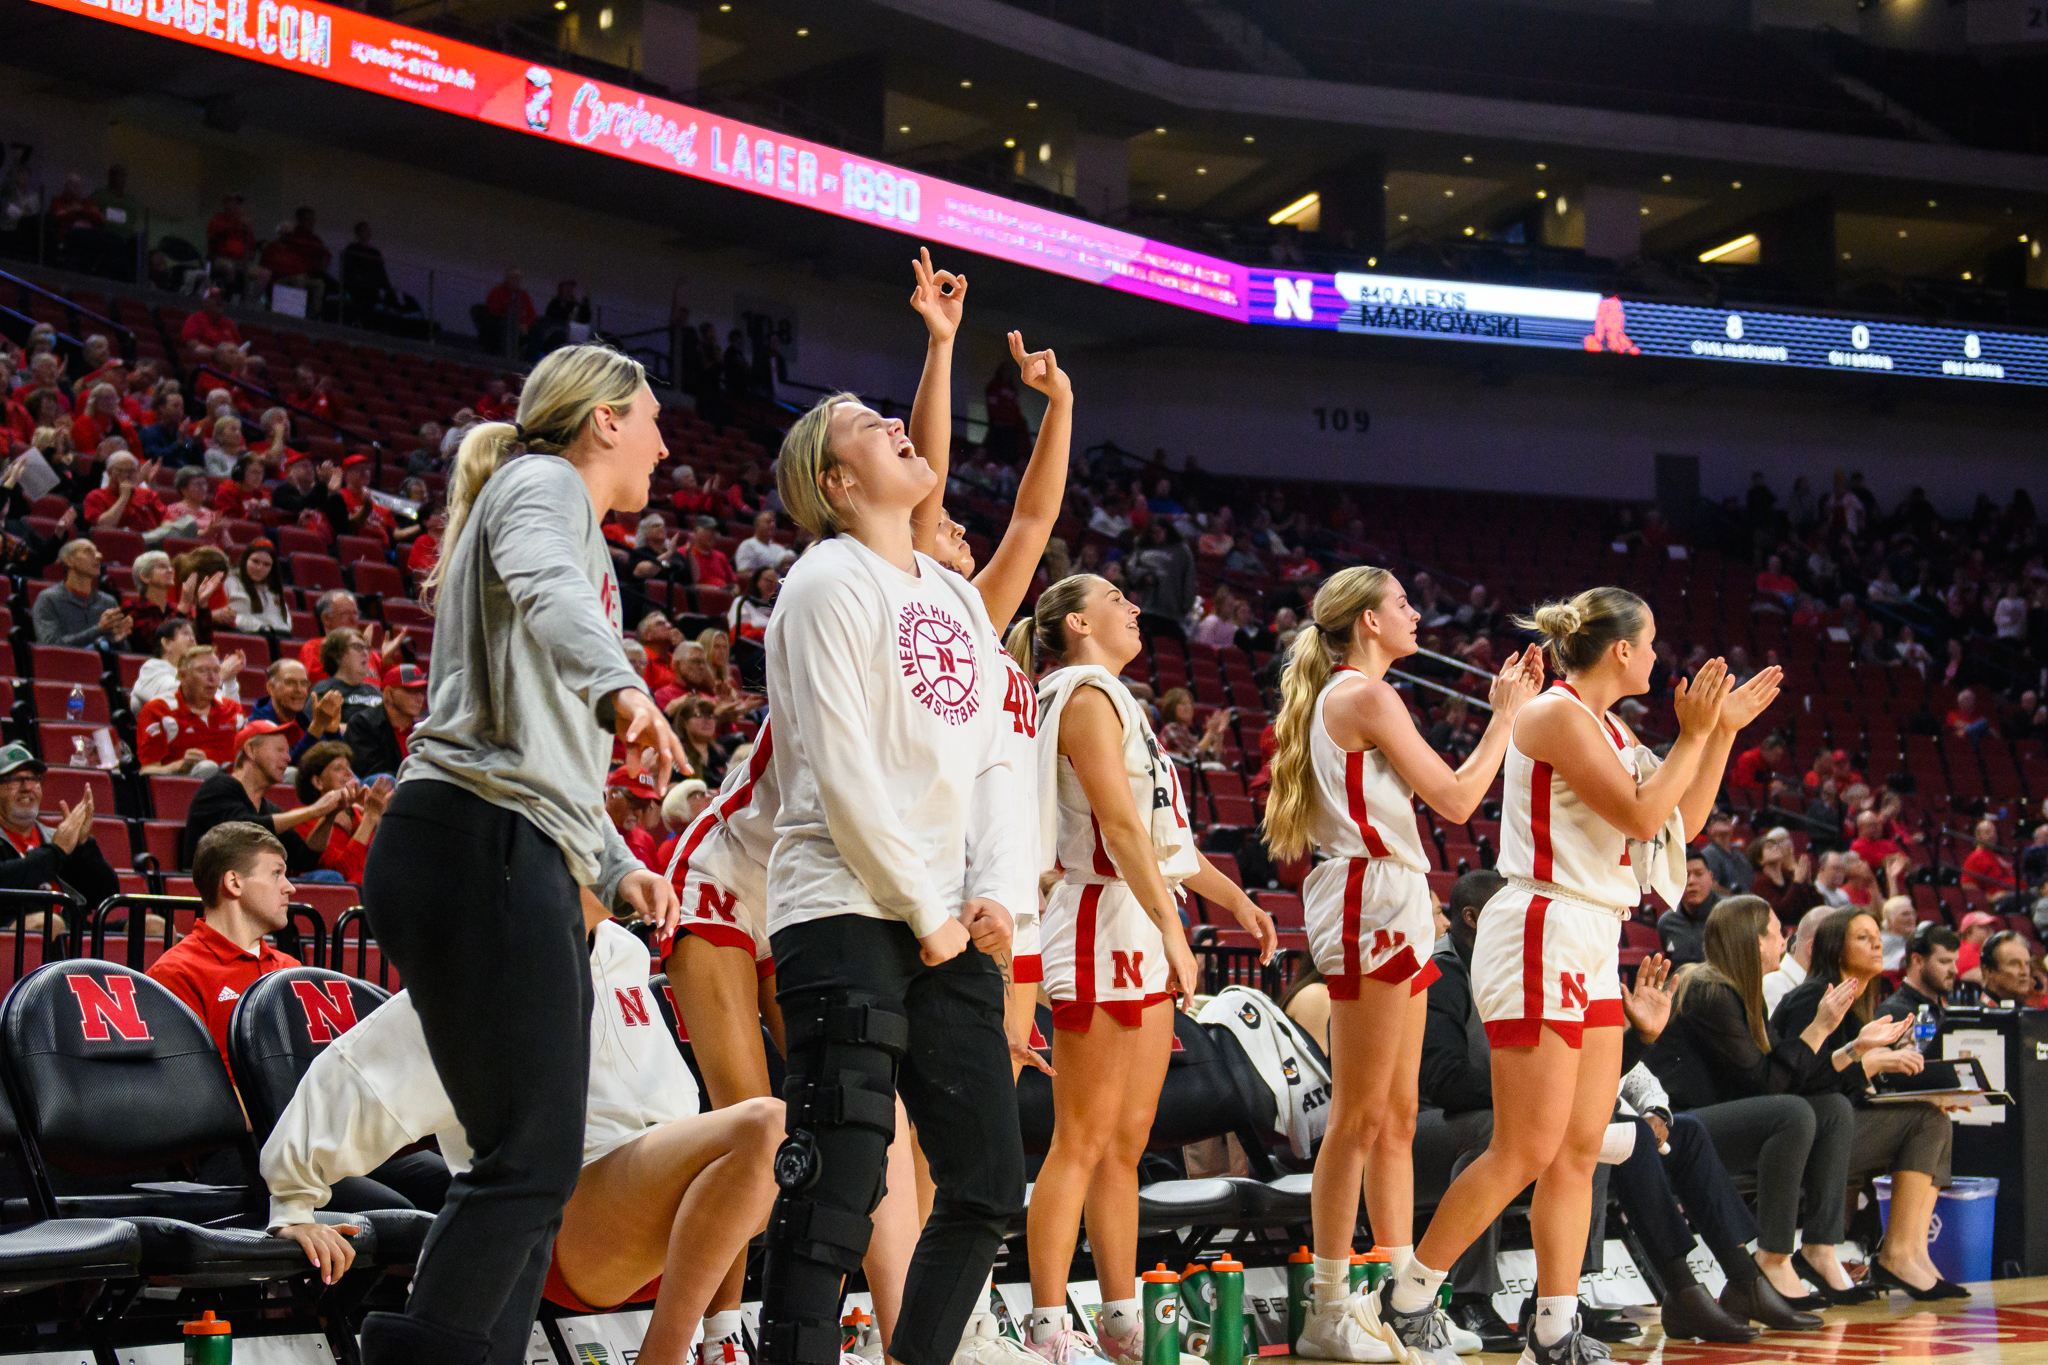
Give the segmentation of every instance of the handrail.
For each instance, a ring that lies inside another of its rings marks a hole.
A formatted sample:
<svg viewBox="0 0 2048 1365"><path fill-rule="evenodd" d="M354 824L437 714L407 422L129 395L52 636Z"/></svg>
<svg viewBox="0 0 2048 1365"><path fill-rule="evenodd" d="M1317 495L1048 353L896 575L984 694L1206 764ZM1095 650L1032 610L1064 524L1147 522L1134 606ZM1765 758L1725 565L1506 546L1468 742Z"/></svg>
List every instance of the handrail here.
<svg viewBox="0 0 2048 1365"><path fill-rule="evenodd" d="M1385 675L1390 678L1397 678L1412 685L1425 687L1453 698L1464 700L1470 705L1484 709L1490 712L1495 708L1486 700L1405 671L1389 668Z"/></svg>
<svg viewBox="0 0 2048 1365"><path fill-rule="evenodd" d="M0 919L12 919L14 980L19 981L25 973L28 932L24 927L27 915L40 911L45 915L41 931L44 962L77 956L83 933L87 907L82 898L67 892L24 888L0 888ZM60 914L65 924L63 952L51 953L58 939L51 926Z"/></svg>
<svg viewBox="0 0 2048 1365"><path fill-rule="evenodd" d="M127 916L125 931L125 965L138 972L145 969L147 926L138 922L138 916L145 916L152 911L159 912L163 921L163 947L167 952L176 941L176 911L184 909L203 911L203 902L197 897L123 892L108 898L93 911L89 957L104 958L107 924L113 913L120 912Z"/></svg>
<svg viewBox="0 0 2048 1365"><path fill-rule="evenodd" d="M123 340L122 353L124 360L132 365L136 354L134 333L124 325L84 307L73 300L26 279L0 270L0 280L7 280L41 297L55 302L75 313L81 319L102 325Z"/></svg>

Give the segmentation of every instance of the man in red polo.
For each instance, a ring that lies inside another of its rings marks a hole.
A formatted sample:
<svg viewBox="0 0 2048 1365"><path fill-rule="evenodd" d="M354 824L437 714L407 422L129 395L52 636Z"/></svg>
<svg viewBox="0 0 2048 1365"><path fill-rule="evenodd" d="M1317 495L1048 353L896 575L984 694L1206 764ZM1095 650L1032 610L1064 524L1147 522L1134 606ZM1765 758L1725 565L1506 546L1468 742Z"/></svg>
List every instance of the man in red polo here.
<svg viewBox="0 0 2048 1365"><path fill-rule="evenodd" d="M605 801L606 810L630 850L649 868L665 874L666 869L658 863L659 843L666 832L661 823L661 794L655 790L644 773L622 766L611 773L606 782Z"/></svg>
<svg viewBox="0 0 2048 1365"><path fill-rule="evenodd" d="M202 348L207 352L224 343L240 346L243 339L235 320L225 313L223 295L219 288L209 288L202 299L201 309L187 317L180 329L180 341L190 348Z"/></svg>
<svg viewBox="0 0 2048 1365"><path fill-rule="evenodd" d="M137 718L137 758L145 775L192 775L204 777L232 765L236 752L236 735L244 720L241 705L220 695L222 662L210 646L194 646L179 660L177 692L147 702ZM203 763L211 765L203 771L194 772Z"/></svg>
<svg viewBox="0 0 2048 1365"><path fill-rule="evenodd" d="M259 825L235 820L215 826L200 839L194 854L192 877L205 909L192 931L158 959L146 973L177 996L202 1018L226 1061L227 1027L236 1001L260 977L301 964L265 939L286 926L294 888L287 875L285 849L277 838Z"/></svg>

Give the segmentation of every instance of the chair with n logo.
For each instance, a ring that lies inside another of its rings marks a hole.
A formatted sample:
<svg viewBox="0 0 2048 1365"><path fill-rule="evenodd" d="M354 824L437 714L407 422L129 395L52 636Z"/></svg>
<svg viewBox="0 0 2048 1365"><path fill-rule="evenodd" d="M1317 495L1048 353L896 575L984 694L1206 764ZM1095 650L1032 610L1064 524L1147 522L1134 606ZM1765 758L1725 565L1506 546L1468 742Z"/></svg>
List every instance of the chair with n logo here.
<svg viewBox="0 0 2048 1365"><path fill-rule="evenodd" d="M141 1273L183 1286L226 1286L307 1275L309 1263L296 1243L264 1233L268 1198L258 1172L256 1149L225 1066L203 1022L175 996L139 972L106 961L83 959L48 964L18 984L0 1005L0 1066L18 1117L29 1184L39 1211L54 1216L120 1216L141 1233ZM192 1184L202 1160L234 1174L233 1186ZM355 1239L359 1258L377 1259L375 1227L369 1225Z"/></svg>
<svg viewBox="0 0 2048 1365"><path fill-rule="evenodd" d="M228 1055L258 1146L265 1141L310 1066L329 1044L390 998L388 993L370 982L313 967L297 967L260 976L235 1005L228 1025Z"/></svg>
<svg viewBox="0 0 2048 1365"><path fill-rule="evenodd" d="M370 982L317 968L302 966L268 974L253 983L234 1007L228 1025L228 1050L234 1075L257 1143L265 1142L315 1059L338 1038L391 998L389 994ZM393 1207L348 1214L352 1221L366 1221L376 1229L376 1264L392 1265L414 1262L434 1216L417 1208ZM340 1197L348 1182L337 1185L336 1200L344 1209L352 1206Z"/></svg>

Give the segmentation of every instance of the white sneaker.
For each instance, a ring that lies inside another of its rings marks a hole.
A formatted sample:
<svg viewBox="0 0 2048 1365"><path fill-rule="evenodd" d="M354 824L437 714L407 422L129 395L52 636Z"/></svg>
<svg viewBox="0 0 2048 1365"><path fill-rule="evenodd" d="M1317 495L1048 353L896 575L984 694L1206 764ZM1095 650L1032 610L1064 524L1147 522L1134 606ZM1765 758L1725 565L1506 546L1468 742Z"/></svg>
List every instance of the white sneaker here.
<svg viewBox="0 0 2048 1365"><path fill-rule="evenodd" d="M1436 1313L1440 1319L1455 1353L1462 1356L1481 1353L1483 1346L1482 1339L1476 1334L1460 1326L1439 1308Z"/></svg>
<svg viewBox="0 0 2048 1365"><path fill-rule="evenodd" d="M1404 1361L1406 1357L1390 1330L1383 1325L1371 1296L1354 1292L1326 1305L1311 1300L1300 1337L1294 1344L1295 1354L1310 1359L1372 1363Z"/></svg>
<svg viewBox="0 0 2048 1365"><path fill-rule="evenodd" d="M971 1324L976 1330L986 1326L987 1331L973 1330L964 1338L953 1359L952 1365L1045 1365L1044 1358L997 1330L997 1322L992 1314L979 1315L983 1320Z"/></svg>
<svg viewBox="0 0 2048 1365"><path fill-rule="evenodd" d="M722 1338L700 1342L697 1353L698 1365L752 1365L752 1359L739 1332Z"/></svg>
<svg viewBox="0 0 2048 1365"><path fill-rule="evenodd" d="M1025 1342L1027 1349L1042 1361L1057 1365L1111 1365L1098 1342L1090 1334L1073 1329L1067 1315L1062 1313L1060 1329L1042 1341L1033 1340Z"/></svg>
<svg viewBox="0 0 2048 1365"><path fill-rule="evenodd" d="M884 1349L877 1326L865 1313L855 1310L857 1316L851 1315L842 1323L845 1345L841 1356L869 1365L885 1365Z"/></svg>

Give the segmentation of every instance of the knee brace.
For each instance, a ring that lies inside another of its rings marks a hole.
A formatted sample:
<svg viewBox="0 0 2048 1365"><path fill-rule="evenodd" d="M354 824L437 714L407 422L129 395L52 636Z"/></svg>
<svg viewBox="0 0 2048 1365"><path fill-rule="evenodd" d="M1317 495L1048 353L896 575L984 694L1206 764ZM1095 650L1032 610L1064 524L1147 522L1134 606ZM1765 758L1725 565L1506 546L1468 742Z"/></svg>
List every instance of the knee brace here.
<svg viewBox="0 0 2048 1365"><path fill-rule="evenodd" d="M766 1235L768 1258L764 1271L761 1349L764 1361L836 1365L840 1348L837 1308L842 1278L860 1266L873 1228L869 1216L882 1196L887 1148L894 1135L896 1066L908 1042L907 1019L868 997L833 992L784 1006L790 1063L784 1087L788 1134L776 1155L775 1174L780 1189Z"/></svg>

